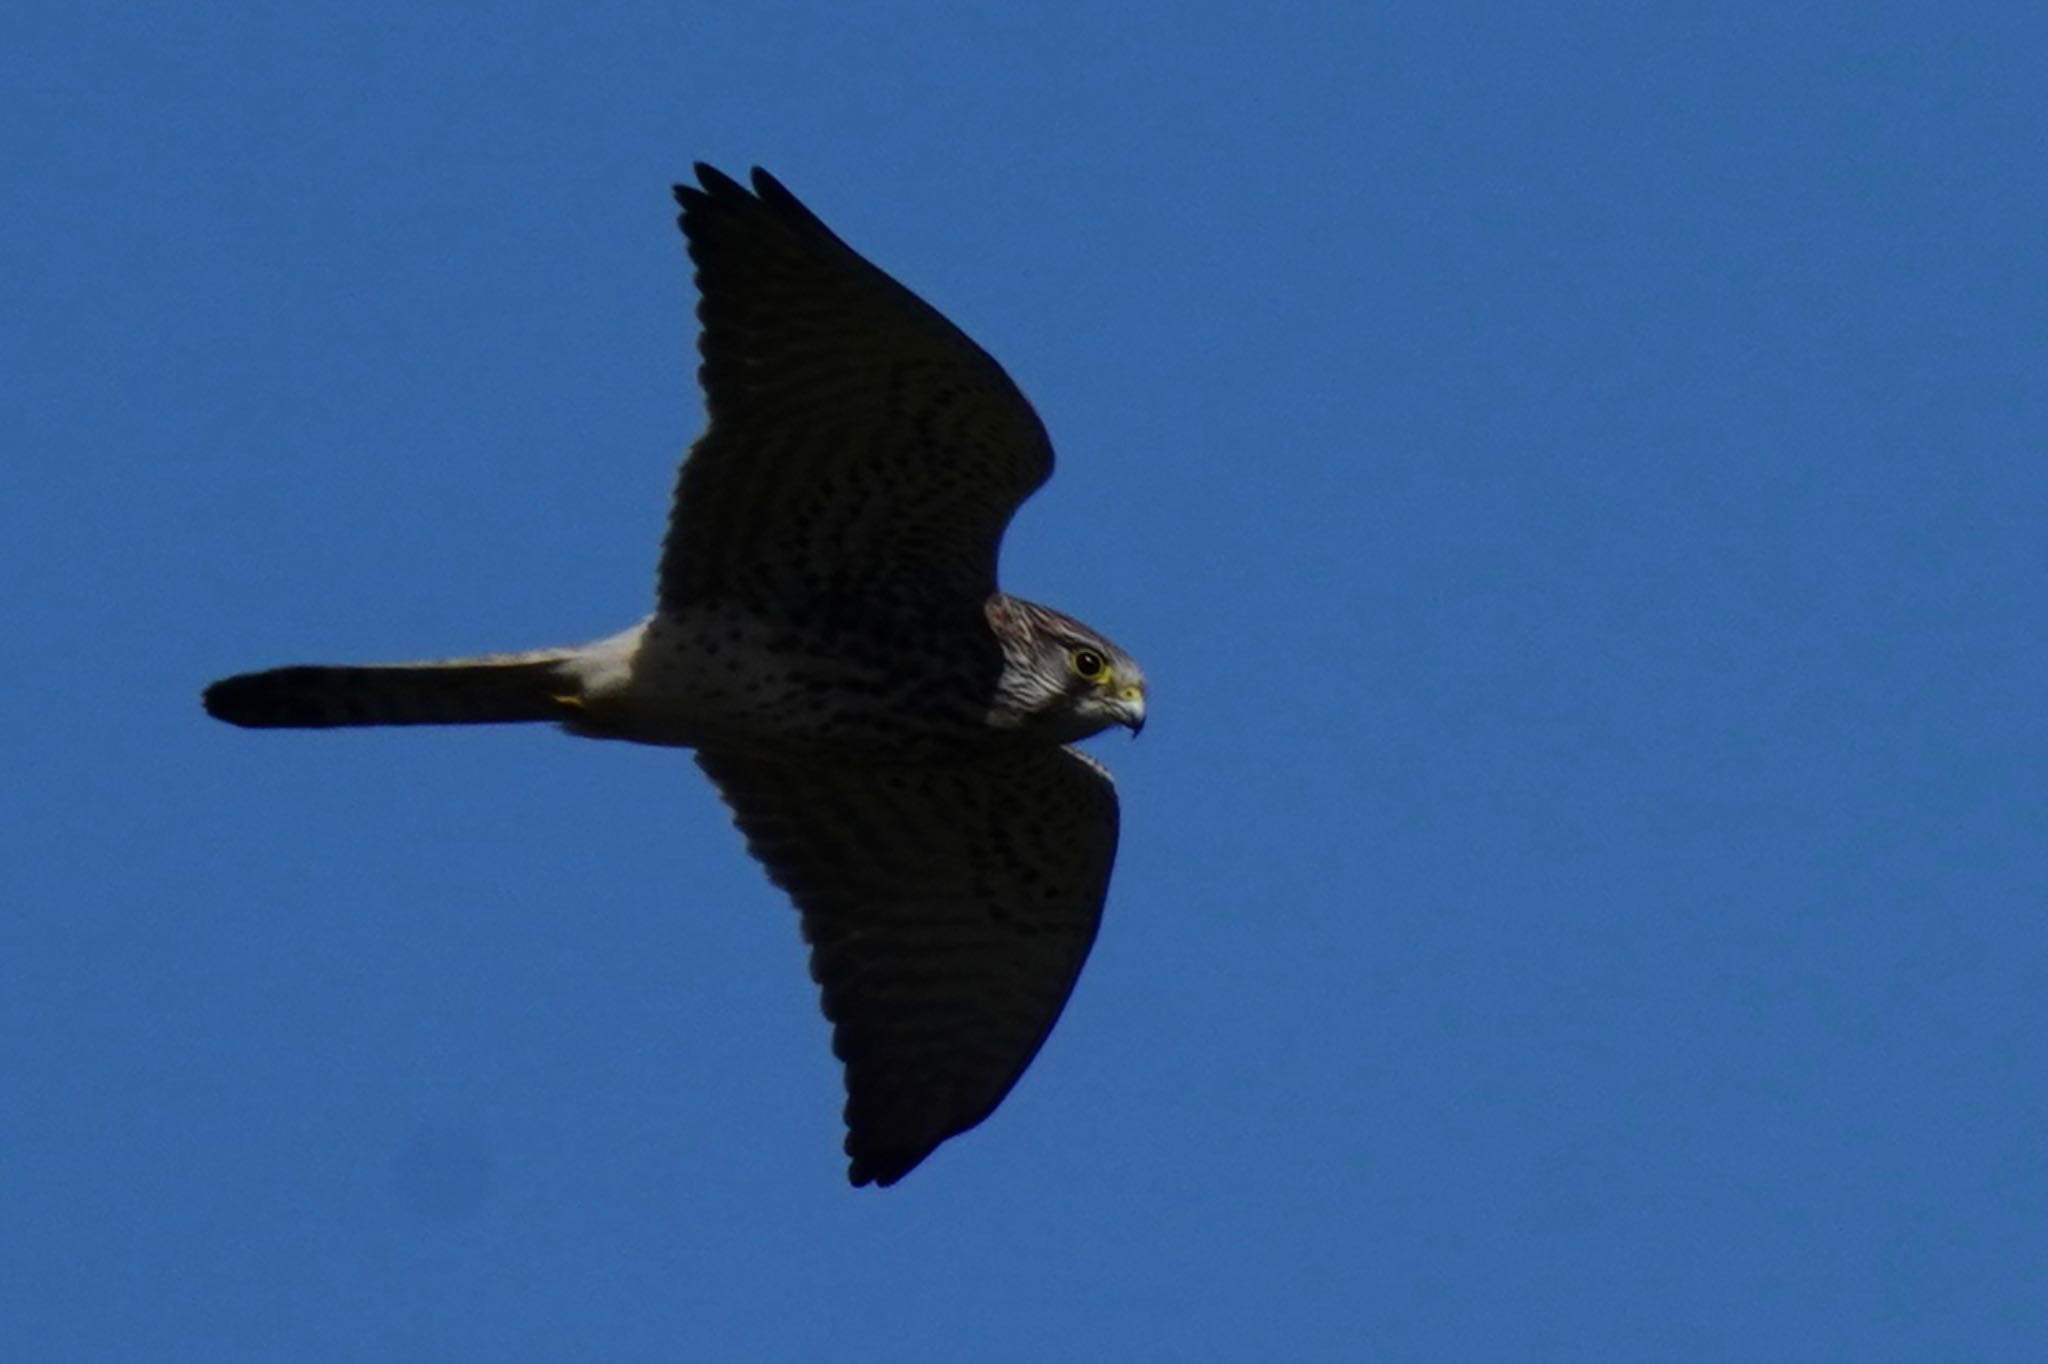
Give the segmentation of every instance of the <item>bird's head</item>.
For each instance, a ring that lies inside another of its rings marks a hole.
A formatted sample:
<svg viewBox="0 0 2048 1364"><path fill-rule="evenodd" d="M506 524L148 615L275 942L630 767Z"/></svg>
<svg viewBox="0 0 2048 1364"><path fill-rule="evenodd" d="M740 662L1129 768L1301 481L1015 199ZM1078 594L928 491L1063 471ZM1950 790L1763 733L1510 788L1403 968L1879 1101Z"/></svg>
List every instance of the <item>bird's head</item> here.
<svg viewBox="0 0 2048 1364"><path fill-rule="evenodd" d="M1017 598L1000 596L991 599L986 610L990 624L1002 647L1005 662L990 723L1063 743L1087 737L1113 725L1124 725L1136 735L1145 723L1147 692L1143 670L1125 651L1096 631L1066 615Z"/></svg>

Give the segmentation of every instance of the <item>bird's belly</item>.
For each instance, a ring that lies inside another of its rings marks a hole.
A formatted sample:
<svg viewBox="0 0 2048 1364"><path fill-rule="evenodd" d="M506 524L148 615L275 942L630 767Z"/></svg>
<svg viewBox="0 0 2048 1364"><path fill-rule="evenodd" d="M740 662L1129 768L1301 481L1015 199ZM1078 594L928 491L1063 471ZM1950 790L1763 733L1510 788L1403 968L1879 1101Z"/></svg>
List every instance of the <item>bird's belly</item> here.
<svg viewBox="0 0 2048 1364"><path fill-rule="evenodd" d="M805 632L760 620L734 608L720 607L649 619L621 663L592 679L580 705L564 722L573 733L646 743L761 753L886 753L897 758L920 749L954 746L984 733L986 706L934 684L919 671L893 665L829 632Z"/></svg>

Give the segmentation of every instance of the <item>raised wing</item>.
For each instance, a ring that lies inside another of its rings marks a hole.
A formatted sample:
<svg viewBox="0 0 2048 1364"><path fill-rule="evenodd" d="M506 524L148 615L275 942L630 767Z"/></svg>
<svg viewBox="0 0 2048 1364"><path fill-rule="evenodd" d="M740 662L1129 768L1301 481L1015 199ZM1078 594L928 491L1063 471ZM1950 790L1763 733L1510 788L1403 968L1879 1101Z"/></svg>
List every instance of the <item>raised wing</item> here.
<svg viewBox="0 0 2048 1364"><path fill-rule="evenodd" d="M701 296L701 370L710 424L682 466L657 586L664 608L735 592L756 600L802 602L904 590L977 603L995 589L999 541L1016 507L1051 475L1052 451L1040 420L999 364L944 317L846 245L768 173L754 169L751 190L699 163L700 186L675 189Z"/></svg>
<svg viewBox="0 0 2048 1364"><path fill-rule="evenodd" d="M696 755L733 810L752 851L799 907L836 1054L845 1064L848 1175L854 1185L895 1183L944 1141L986 1119L1020 1078L1062 1011L1097 931L1117 842L1118 807L1111 779L1097 763L1071 749L1053 749L958 765L831 767L786 764L711 752Z"/></svg>

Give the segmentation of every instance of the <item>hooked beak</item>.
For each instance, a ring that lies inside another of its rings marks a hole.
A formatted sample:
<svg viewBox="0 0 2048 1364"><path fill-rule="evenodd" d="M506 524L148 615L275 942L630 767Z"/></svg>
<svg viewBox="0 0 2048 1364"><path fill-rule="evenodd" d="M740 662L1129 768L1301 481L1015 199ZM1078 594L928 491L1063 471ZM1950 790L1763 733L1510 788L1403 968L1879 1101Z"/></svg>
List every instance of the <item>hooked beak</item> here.
<svg viewBox="0 0 2048 1364"><path fill-rule="evenodd" d="M1121 687L1114 694L1113 707L1116 714L1116 722L1127 727L1135 739L1143 729L1146 717L1146 698L1143 686L1134 684Z"/></svg>

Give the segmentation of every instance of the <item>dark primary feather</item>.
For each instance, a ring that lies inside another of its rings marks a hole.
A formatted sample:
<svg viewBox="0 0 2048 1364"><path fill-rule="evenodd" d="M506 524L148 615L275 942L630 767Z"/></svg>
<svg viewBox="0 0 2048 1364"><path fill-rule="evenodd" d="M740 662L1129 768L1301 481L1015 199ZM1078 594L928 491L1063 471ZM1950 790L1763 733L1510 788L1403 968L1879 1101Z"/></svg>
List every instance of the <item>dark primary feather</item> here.
<svg viewBox="0 0 2048 1364"><path fill-rule="evenodd" d="M725 594L757 602L803 602L823 593L874 595L914 588L976 604L994 590L1000 538L1017 506L1050 476L1053 452L1037 415L996 361L943 316L847 246L765 171L754 171L752 192L708 166L697 167L701 186L675 189L701 298L700 376L711 421L681 468L659 576L659 598L666 608Z"/></svg>
<svg viewBox="0 0 2048 1364"><path fill-rule="evenodd" d="M1117 842L1117 803L1112 783L1097 763L1071 750L1054 748L971 762L922 766L790 764L702 751L697 759L730 805L751 849L797 905L845 1078L849 1179L855 1184L894 1184L947 1139L980 1123L998 1106L1035 1056L1064 1007L1096 934Z"/></svg>

